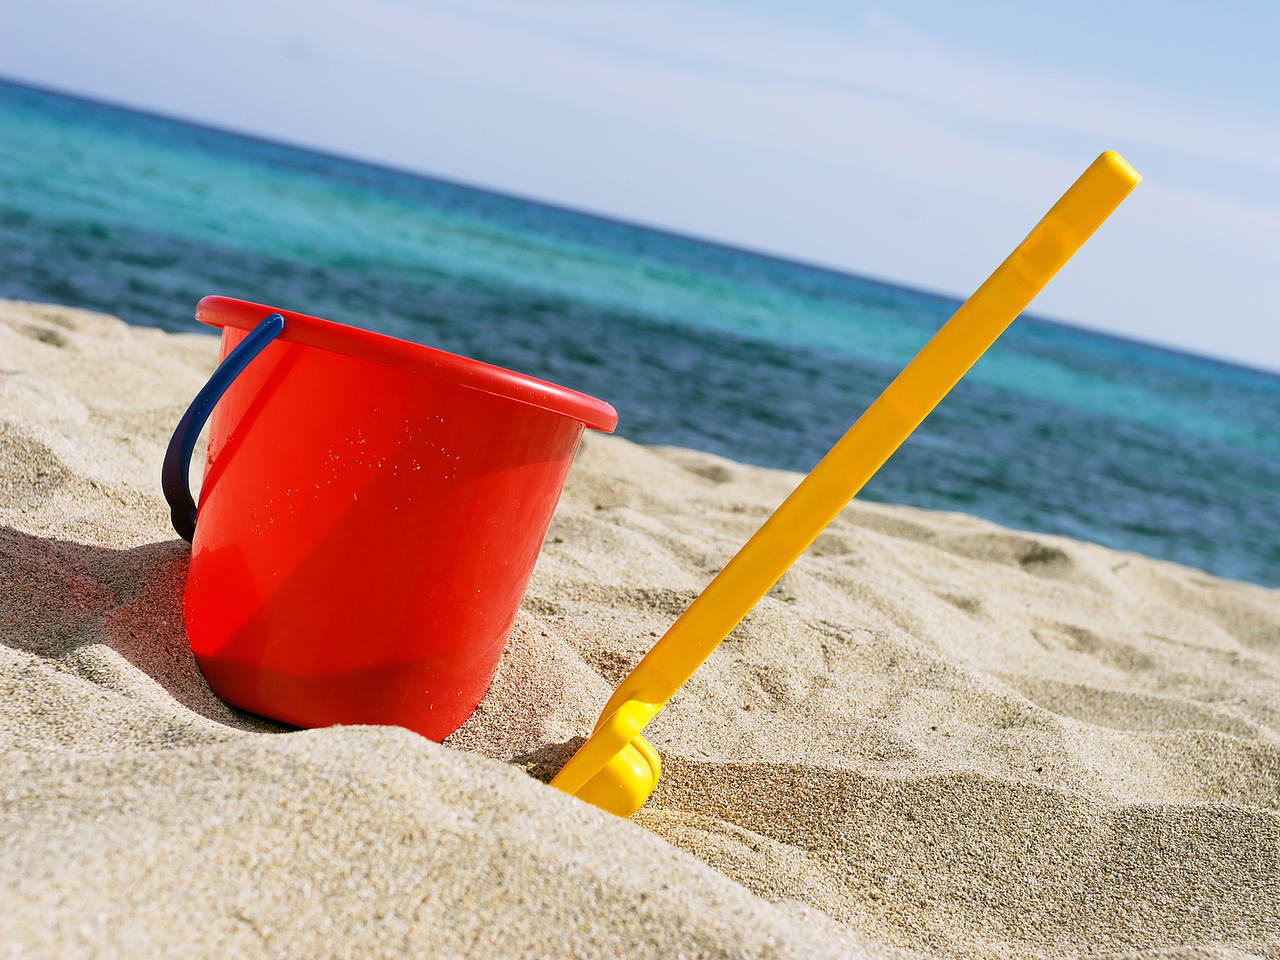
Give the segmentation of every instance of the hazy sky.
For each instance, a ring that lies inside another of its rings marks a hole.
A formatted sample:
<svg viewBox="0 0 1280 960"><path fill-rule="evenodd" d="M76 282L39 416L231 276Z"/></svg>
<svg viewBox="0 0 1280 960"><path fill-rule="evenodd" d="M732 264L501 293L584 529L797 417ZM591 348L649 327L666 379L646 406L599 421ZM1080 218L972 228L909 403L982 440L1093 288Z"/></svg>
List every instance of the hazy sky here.
<svg viewBox="0 0 1280 960"><path fill-rule="evenodd" d="M1280 4L1191 4L1141 1L1065 4L912 2L881 6L816 0L610 4L602 2L449 3L232 0L197 5L167 0L47 0L0 3L0 75L775 252L959 296L970 292L1099 151L1118 148L1145 176L1145 182L1035 304L1036 313L1280 370L1280 66Z"/></svg>

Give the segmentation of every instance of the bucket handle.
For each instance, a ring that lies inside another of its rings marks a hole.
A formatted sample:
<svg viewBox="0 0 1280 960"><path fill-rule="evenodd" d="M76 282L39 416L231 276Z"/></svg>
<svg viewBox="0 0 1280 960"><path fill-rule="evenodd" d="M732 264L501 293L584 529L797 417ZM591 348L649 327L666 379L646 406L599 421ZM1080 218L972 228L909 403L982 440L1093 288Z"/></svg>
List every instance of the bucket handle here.
<svg viewBox="0 0 1280 960"><path fill-rule="evenodd" d="M243 339L223 360L194 399L178 423L167 449L162 466L161 482L164 495L169 505L172 523L179 536L190 542L194 534L197 510L189 488L189 468L196 441L214 406L234 380L257 355L283 331L284 319L278 312L268 316Z"/></svg>

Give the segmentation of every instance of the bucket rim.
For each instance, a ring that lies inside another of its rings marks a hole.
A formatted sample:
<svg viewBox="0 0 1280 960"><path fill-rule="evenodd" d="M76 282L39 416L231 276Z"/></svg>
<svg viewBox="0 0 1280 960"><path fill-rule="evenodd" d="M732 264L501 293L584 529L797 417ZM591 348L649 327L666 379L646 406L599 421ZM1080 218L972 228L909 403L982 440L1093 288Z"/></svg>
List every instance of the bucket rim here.
<svg viewBox="0 0 1280 960"><path fill-rule="evenodd" d="M276 312L286 320L278 339L416 373L453 384L465 386L574 419L595 430L611 434L619 417L611 404L578 391L491 364L350 325L270 306L223 296L209 295L198 301L194 318L213 327L231 327L249 332L267 316Z"/></svg>

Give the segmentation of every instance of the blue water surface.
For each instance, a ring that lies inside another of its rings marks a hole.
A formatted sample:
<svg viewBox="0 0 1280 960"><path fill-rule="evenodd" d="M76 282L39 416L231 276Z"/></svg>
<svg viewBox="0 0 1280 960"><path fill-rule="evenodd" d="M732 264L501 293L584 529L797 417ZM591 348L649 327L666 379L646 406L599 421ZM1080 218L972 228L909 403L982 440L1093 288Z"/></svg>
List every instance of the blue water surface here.
<svg viewBox="0 0 1280 960"><path fill-rule="evenodd" d="M619 432L637 441L688 446L771 467L808 470L958 305L944 297L314 152L0 82L0 296L81 305L170 330L204 329L190 317L196 301L208 292L240 297L341 320L507 366L602 396L620 410ZM1280 377L1023 316L862 492L869 499L973 513L1012 527L1066 534L1268 585L1280 585Z"/></svg>

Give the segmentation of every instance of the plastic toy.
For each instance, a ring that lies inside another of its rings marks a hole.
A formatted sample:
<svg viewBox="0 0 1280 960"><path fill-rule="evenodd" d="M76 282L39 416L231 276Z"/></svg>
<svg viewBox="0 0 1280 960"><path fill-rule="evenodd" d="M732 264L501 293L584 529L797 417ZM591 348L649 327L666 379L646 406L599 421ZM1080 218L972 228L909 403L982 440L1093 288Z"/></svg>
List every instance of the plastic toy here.
<svg viewBox="0 0 1280 960"><path fill-rule="evenodd" d="M205 297L197 307L197 320L222 328L223 362L181 420L166 455L162 481L177 532L193 543L184 604L190 646L213 691L237 707L302 726L356 723L395 723L440 741L469 717L488 687L585 426L611 432L618 416L606 402L508 370L318 318L220 297ZM188 466L197 435L211 410L210 441L198 512L187 488Z"/></svg>
<svg viewBox="0 0 1280 960"><path fill-rule="evenodd" d="M640 733L739 622L822 531L1139 182L1140 176L1115 152L1105 152L1086 170L987 281L965 302L710 583L618 687L605 706L592 734L552 780L552 786L620 816L631 816L656 788L661 768L658 753Z"/></svg>

